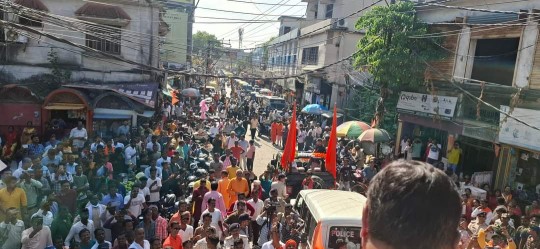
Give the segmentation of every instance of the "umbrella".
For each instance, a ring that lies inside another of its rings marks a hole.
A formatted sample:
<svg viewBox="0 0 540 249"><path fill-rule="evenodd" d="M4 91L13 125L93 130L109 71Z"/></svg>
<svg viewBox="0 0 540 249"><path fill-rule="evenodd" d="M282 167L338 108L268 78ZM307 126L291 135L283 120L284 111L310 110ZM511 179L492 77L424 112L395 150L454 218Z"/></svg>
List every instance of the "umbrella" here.
<svg viewBox="0 0 540 249"><path fill-rule="evenodd" d="M324 106L317 104L309 104L311 105L307 105L302 109L302 113L313 114L320 114L324 112L329 110Z"/></svg>
<svg viewBox="0 0 540 249"><path fill-rule="evenodd" d="M363 122L359 121L349 121L342 124L337 127L337 137L341 137L356 138L360 136L363 132L371 128L369 125Z"/></svg>
<svg viewBox="0 0 540 249"><path fill-rule="evenodd" d="M192 88L189 88L182 90L181 93L183 96L192 98L196 98L200 96L200 94L199 90Z"/></svg>
<svg viewBox="0 0 540 249"><path fill-rule="evenodd" d="M358 140L362 142L371 142L376 143L387 142L391 140L391 137L387 131L383 129L374 128L364 131L358 138Z"/></svg>

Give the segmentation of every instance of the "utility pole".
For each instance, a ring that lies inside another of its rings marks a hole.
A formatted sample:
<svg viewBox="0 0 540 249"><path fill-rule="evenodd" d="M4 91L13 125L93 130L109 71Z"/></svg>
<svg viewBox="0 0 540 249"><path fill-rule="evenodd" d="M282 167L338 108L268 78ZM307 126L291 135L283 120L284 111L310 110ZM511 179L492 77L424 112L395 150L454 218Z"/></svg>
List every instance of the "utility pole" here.
<svg viewBox="0 0 540 249"><path fill-rule="evenodd" d="M213 54L214 44L214 43L209 40L208 39L207 44L206 58L205 69L205 74L210 74L211 56ZM206 96L207 89L206 89L208 81L208 76L205 76L204 86L203 93L203 97L207 97Z"/></svg>

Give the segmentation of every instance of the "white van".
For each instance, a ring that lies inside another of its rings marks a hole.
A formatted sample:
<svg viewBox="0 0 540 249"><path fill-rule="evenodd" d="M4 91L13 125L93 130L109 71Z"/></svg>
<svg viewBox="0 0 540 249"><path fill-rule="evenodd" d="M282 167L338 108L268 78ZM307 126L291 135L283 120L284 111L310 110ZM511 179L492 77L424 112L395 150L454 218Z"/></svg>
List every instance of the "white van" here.
<svg viewBox="0 0 540 249"><path fill-rule="evenodd" d="M268 108L270 110L283 110L285 107L286 109L286 102L284 98L273 96L263 96L262 101L262 107Z"/></svg>
<svg viewBox="0 0 540 249"><path fill-rule="evenodd" d="M361 194L354 192L335 190L314 189L300 191L296 199L292 201L294 208L305 222L305 231L307 235L308 248L317 249L336 248L336 240L341 239L347 243L347 248L361 248L361 239L360 235L362 223L362 213L367 199Z"/></svg>

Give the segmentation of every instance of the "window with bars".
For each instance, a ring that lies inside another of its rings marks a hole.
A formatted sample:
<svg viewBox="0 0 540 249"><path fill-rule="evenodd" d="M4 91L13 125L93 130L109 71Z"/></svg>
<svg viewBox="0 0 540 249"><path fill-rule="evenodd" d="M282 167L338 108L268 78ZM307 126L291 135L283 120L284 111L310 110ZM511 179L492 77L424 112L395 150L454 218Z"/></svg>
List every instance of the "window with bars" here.
<svg viewBox="0 0 540 249"><path fill-rule="evenodd" d="M101 30L99 32L101 37L93 36L95 35L86 34L86 46L100 51L109 53L114 54L121 54L121 30L117 27L112 27L111 29ZM97 31L93 33L98 33Z"/></svg>
<svg viewBox="0 0 540 249"><path fill-rule="evenodd" d="M327 3L326 8L325 18L332 18L333 14L333 9L334 5L332 4L328 4Z"/></svg>
<svg viewBox="0 0 540 249"><path fill-rule="evenodd" d="M308 48L304 48L302 52L302 64L305 65L317 65L318 63L318 47L312 47Z"/></svg>

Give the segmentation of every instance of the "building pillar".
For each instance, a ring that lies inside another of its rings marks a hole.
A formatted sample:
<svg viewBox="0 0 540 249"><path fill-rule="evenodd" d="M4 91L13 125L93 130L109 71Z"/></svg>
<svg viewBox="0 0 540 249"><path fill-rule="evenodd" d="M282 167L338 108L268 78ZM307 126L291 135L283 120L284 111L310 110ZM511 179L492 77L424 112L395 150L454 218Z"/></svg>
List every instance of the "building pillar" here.
<svg viewBox="0 0 540 249"><path fill-rule="evenodd" d="M457 48L454 67L453 76L457 77L466 78L467 64L470 60L468 56L470 47L471 39L471 31L470 27L463 27L459 35L458 40Z"/></svg>
<svg viewBox="0 0 540 249"><path fill-rule="evenodd" d="M525 27L522 32L516 63L518 68L514 74L514 81L516 86L520 88L527 87L529 86L529 77L532 71L535 57L536 45L538 38L539 29L538 26L538 22L530 19Z"/></svg>

